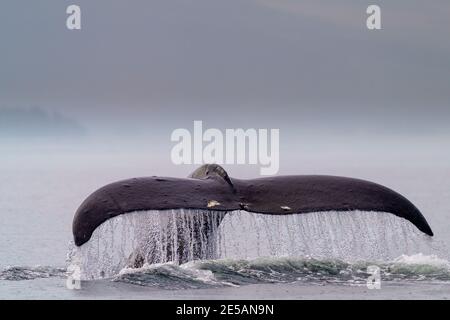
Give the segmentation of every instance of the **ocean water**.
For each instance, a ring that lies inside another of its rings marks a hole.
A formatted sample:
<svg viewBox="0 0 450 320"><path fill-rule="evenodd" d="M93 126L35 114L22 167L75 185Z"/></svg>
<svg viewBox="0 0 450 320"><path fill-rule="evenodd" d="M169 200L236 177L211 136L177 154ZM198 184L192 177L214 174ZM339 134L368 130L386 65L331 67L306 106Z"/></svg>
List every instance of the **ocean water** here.
<svg viewBox="0 0 450 320"><path fill-rule="evenodd" d="M327 168L323 173L358 177L384 184L403 194L419 207L434 231L435 237L431 238L423 234L407 221L384 212L326 212L278 217L236 211L227 213L222 223L209 237L196 244L201 252L201 260L191 261L188 249L182 257L163 255L176 239L167 236L176 220L170 221L166 217L185 215L186 219L178 223L188 224L193 213L187 210L163 212L137 212L111 219L96 230L88 243L80 248L73 247L71 231L73 214L82 200L98 187L118 179L152 174L143 166L111 165L107 167L98 163L80 160L75 162L72 156L37 159L4 160L0 169L2 180L0 184L0 242L0 299L107 299L111 298L144 299L347 299L448 299L450 295L450 265L449 261L450 233L450 169L445 167L375 167ZM381 289L369 290L366 285L369 276L368 267L376 265L380 269ZM143 248L156 259L151 261L146 260L138 266L130 264L130 257ZM79 273L82 280L78 290L67 289L68 278L75 271ZM190 235L186 234L183 239L189 243ZM304 167L299 174L309 173Z"/></svg>

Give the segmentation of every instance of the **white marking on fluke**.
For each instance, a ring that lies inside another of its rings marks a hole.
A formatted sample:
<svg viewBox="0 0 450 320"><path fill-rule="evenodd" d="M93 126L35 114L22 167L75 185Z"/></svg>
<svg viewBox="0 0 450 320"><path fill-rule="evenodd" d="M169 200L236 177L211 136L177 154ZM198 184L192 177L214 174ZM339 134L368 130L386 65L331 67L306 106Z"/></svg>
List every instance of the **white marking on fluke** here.
<svg viewBox="0 0 450 320"><path fill-rule="evenodd" d="M209 200L207 206L209 208L214 207L220 205L220 204L218 201L214 200Z"/></svg>

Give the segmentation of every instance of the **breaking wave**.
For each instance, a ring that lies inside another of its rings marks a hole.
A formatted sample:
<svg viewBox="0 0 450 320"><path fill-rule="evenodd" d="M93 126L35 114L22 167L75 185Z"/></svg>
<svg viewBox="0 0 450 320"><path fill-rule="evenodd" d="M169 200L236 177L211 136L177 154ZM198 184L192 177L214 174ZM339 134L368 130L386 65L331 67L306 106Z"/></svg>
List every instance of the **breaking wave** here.
<svg viewBox="0 0 450 320"><path fill-rule="evenodd" d="M160 264L146 264L139 268L125 268L108 280L115 282L169 290L184 289L216 288L254 284L283 283L300 283L317 285L332 284L339 284L352 286L365 285L369 274L368 267L375 264L367 262L349 263L338 260L320 260L312 258L263 258L244 260L223 259L215 260L193 261L179 265L172 262ZM380 269L381 281L429 282L450 283L450 264L446 259L441 259L434 255L428 256L420 254L410 256L404 255L390 262L376 264ZM44 267L9 267L0 271L0 280L12 281L31 280L47 278L65 278L71 273L64 268Z"/></svg>
<svg viewBox="0 0 450 320"><path fill-rule="evenodd" d="M349 263L337 260L320 260L309 258L296 259L292 258L261 258L253 260L216 260L189 262L180 266L173 263L146 265L140 268L125 268L112 280L136 285L156 287L166 289L189 289L223 287L265 283L291 283L296 282L321 285L328 283L332 283L348 285L366 285L369 274L366 269L373 264L367 262ZM434 256L427 256L419 254L411 256L402 256L391 262L378 264L382 281L429 281L450 282L450 265L447 261Z"/></svg>

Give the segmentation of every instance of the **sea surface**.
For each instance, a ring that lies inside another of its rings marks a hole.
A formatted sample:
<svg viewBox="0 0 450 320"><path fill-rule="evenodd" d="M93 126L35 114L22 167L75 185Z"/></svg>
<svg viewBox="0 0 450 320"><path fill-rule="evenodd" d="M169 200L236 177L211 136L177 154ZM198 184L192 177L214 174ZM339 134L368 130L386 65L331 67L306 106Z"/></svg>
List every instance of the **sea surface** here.
<svg viewBox="0 0 450 320"><path fill-rule="evenodd" d="M112 219L97 229L87 247L75 248L72 242L71 224L75 210L89 194L105 184L119 179L156 174L149 164L126 161L109 163L101 156L94 159L60 154L30 157L25 154L19 157L6 157L1 160L0 173L0 299L111 299L116 298L137 299L450 299L450 166L377 166L322 167L322 173L357 177L381 183L403 194L419 208L433 229L435 237L425 236L407 221L385 213L352 212L348 213L327 212L285 217L267 216L238 211L227 214L216 235L214 244L216 251L212 258L179 264L162 260L133 268L127 265L127 259L142 239L142 231L149 235L149 225L158 225L150 234L157 238L164 229L151 212L136 213ZM367 282L370 266L380 268L381 289L368 289ZM69 281L74 269L81 270L81 282L75 286ZM306 174L311 172L308 167L304 167L297 173ZM175 215L180 212L168 212Z"/></svg>

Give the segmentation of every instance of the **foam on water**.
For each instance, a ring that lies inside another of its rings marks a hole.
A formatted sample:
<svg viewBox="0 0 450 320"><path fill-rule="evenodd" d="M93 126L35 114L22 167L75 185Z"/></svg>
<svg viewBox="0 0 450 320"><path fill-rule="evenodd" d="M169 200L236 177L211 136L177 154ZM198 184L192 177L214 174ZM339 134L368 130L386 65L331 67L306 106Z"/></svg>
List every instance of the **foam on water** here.
<svg viewBox="0 0 450 320"><path fill-rule="evenodd" d="M124 269L112 280L143 286L149 286L167 289L183 289L208 288L266 283L288 283L297 282L322 285L328 283L337 283L347 285L366 285L369 274L366 269L373 264L368 262L348 263L337 260L319 260L311 258L259 258L248 260L237 260L227 259L189 262L178 266L172 263L148 265L135 269ZM450 284L450 266L446 265L435 266L421 263L398 263L393 261L378 264L382 281L405 281L409 282L420 281L446 283ZM423 260L424 255L408 256L410 260Z"/></svg>
<svg viewBox="0 0 450 320"><path fill-rule="evenodd" d="M257 281L296 281L300 279L320 279L323 272L336 271L339 279L349 281L358 276L359 267L375 262L385 267L387 274L413 274L411 270L431 274L432 278L448 280L448 261L443 259L444 252L439 242L421 232L407 220L382 212L322 212L287 215L269 215L250 213L241 210L229 212L223 217L223 212L192 210L178 210L134 212L110 219L97 228L88 242L80 247L73 247L69 255L70 267L79 270L82 280L116 277L119 281L177 287L212 286ZM198 262L183 263L192 260L203 260Z"/></svg>

